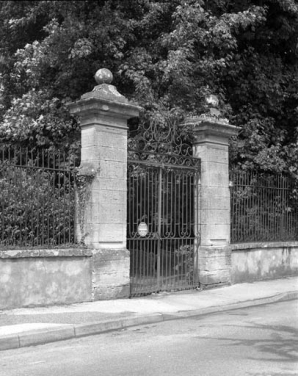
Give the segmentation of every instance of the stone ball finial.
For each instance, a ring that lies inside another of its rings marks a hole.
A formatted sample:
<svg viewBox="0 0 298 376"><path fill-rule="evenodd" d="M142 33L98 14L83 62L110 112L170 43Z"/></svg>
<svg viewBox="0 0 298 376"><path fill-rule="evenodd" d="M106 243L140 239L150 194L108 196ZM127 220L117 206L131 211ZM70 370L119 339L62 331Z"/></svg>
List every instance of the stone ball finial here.
<svg viewBox="0 0 298 376"><path fill-rule="evenodd" d="M107 68L103 68L101 69L100 69L96 72L94 77L98 85L103 84L111 84L112 80L113 80L113 76L110 70L106 69Z"/></svg>
<svg viewBox="0 0 298 376"><path fill-rule="evenodd" d="M215 107L218 107L219 103L219 100L217 96L212 94L206 97L206 101L208 105L211 105Z"/></svg>

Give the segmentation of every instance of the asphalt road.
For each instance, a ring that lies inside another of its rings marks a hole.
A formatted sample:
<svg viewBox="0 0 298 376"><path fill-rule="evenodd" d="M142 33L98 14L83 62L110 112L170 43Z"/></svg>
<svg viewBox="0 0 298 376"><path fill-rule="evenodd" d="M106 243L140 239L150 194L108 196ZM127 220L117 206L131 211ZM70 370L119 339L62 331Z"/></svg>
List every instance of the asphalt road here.
<svg viewBox="0 0 298 376"><path fill-rule="evenodd" d="M158 376L165 375L174 376L178 375L219 376L298 376L298 300L237 310L216 314L141 326L104 334L34 347L5 351L0 353L0 376L113 376Z"/></svg>

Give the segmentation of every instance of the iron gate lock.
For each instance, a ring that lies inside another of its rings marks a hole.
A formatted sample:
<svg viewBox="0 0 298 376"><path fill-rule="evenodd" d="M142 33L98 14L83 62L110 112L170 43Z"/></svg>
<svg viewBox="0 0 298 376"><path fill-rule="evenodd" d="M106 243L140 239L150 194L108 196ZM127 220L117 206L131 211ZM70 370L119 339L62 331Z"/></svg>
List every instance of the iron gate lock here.
<svg viewBox="0 0 298 376"><path fill-rule="evenodd" d="M138 233L141 237L145 237L148 233L148 227L146 223L144 222L140 222L140 223L138 227Z"/></svg>

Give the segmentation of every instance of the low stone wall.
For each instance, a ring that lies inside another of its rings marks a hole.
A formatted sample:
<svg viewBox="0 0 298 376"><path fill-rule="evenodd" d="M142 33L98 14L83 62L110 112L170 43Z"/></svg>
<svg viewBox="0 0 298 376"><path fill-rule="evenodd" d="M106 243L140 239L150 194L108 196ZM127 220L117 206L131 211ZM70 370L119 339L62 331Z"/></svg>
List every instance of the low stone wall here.
<svg viewBox="0 0 298 376"><path fill-rule="evenodd" d="M111 249L97 250L72 248L74 249L38 249L6 251L0 251L0 310L28 307L78 303L88 301L124 298L128 298L130 294L129 260L129 252L124 249L115 250Z"/></svg>
<svg viewBox="0 0 298 376"><path fill-rule="evenodd" d="M290 276L298 276L298 242L269 242L267 243L257 243L235 244L231 244L231 260L232 266L231 277L232 283L250 282L263 280L280 278Z"/></svg>
<svg viewBox="0 0 298 376"><path fill-rule="evenodd" d="M92 296L91 281L91 260L92 252L89 250L71 249L33 250L0 251L0 309L9 309L33 306L43 306L57 304L69 304L79 302L90 301Z"/></svg>

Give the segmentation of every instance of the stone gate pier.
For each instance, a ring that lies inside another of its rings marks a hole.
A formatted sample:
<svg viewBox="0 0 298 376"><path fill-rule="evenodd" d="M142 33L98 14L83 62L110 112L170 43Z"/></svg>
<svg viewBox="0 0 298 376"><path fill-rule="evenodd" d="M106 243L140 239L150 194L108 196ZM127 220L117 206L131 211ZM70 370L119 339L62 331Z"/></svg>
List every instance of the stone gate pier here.
<svg viewBox="0 0 298 376"><path fill-rule="evenodd" d="M111 84L113 77L110 71L106 69L101 69L94 75L98 85L90 92L82 95L81 99L69 106L71 113L78 116L81 127L81 160L80 173L90 185L85 188L85 202L78 202L77 231L79 241L83 240L86 245L93 250L92 265L92 274L93 296L94 300L124 297L128 297L130 290L130 280L129 269L130 261L129 252L126 248L127 163L127 119L138 116L141 108L131 103Z"/></svg>
<svg viewBox="0 0 298 376"><path fill-rule="evenodd" d="M229 179L229 152L228 148L229 138L237 134L239 128L217 119L201 117L189 118L186 123L193 126L195 134L195 140L193 148L193 155L201 159L201 190L200 199L199 230L201 235L200 246L198 252L198 269L199 281L203 288L219 285L231 283L231 259L230 236L230 202Z"/></svg>

